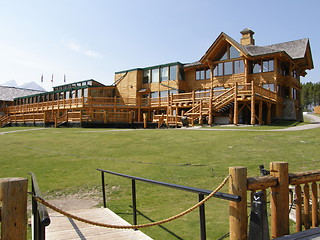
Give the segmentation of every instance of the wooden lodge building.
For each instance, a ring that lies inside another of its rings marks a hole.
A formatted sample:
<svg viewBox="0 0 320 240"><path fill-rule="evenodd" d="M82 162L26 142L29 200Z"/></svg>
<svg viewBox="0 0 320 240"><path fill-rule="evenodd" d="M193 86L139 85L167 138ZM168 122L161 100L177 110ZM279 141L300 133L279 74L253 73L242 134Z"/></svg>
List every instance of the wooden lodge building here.
<svg viewBox="0 0 320 240"><path fill-rule="evenodd" d="M179 125L187 122L192 125L194 122L212 124L269 124L275 120L282 119L302 121L302 112L300 98L301 87L300 82L300 76L306 76L306 70L314 69L309 39L303 39L265 46L256 46L252 30L246 28L241 32L242 36L239 43L223 32L216 39L198 62L185 64L177 62L143 68L139 68L116 72L114 82L110 87L93 80L88 80L54 87L53 91L14 98L14 106L8 106L5 111L6 115L0 119L0 124L4 124L4 119L12 124L42 124L47 125L78 124L85 126L101 124L105 126L115 124L140 124L144 122L171 125Z"/></svg>

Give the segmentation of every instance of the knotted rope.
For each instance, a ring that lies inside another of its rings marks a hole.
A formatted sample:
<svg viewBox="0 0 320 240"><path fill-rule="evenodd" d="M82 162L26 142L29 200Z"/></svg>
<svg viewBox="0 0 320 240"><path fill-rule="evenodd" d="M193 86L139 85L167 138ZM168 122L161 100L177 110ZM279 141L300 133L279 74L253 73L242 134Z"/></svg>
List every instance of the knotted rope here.
<svg viewBox="0 0 320 240"><path fill-rule="evenodd" d="M203 204L211 198L215 194L226 184L228 179L229 179L230 175L228 175L221 183L217 188L201 201L197 203L197 204L182 212L169 218L165 219L159 221L146 224L134 225L115 225L103 223L96 222L89 220L76 216L56 207L45 200L44 199L37 196L32 195L32 196L36 201L57 212L69 218L92 225L102 227L118 229L135 229L144 228L148 227L155 226L169 222L181 217L189 213Z"/></svg>

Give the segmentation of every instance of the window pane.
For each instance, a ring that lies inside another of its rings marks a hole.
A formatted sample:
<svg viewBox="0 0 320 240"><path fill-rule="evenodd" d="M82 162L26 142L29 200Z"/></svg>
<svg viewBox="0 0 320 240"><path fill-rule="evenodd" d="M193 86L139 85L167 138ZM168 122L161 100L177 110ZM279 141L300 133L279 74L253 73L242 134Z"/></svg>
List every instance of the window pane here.
<svg viewBox="0 0 320 240"><path fill-rule="evenodd" d="M150 70L145 70L143 73L143 83L149 83L150 81Z"/></svg>
<svg viewBox="0 0 320 240"><path fill-rule="evenodd" d="M205 79L205 72L206 71L202 70L200 72L200 78L201 80Z"/></svg>
<svg viewBox="0 0 320 240"><path fill-rule="evenodd" d="M151 92L150 94L150 98L158 98L159 97L159 93L157 92Z"/></svg>
<svg viewBox="0 0 320 240"><path fill-rule="evenodd" d="M161 91L160 93L160 97L167 97L168 95L168 91Z"/></svg>
<svg viewBox="0 0 320 240"><path fill-rule="evenodd" d="M164 67L160 69L160 81L168 81L168 67Z"/></svg>
<svg viewBox="0 0 320 240"><path fill-rule="evenodd" d="M200 76L200 71L198 69L196 72L196 80L200 80L201 79Z"/></svg>
<svg viewBox="0 0 320 240"><path fill-rule="evenodd" d="M171 95L172 94L177 94L177 90L169 90L169 94Z"/></svg>
<svg viewBox="0 0 320 240"><path fill-rule="evenodd" d="M263 61L262 70L262 72L268 72L269 70L269 62L267 61Z"/></svg>
<svg viewBox="0 0 320 240"><path fill-rule="evenodd" d="M234 66L235 70L234 68L235 72L234 72L235 74L239 73L243 73L244 71L244 65L243 60L237 60L239 61L234 61Z"/></svg>
<svg viewBox="0 0 320 240"><path fill-rule="evenodd" d="M205 79L210 79L211 69L207 69L205 73L206 77L205 75Z"/></svg>
<svg viewBox="0 0 320 240"><path fill-rule="evenodd" d="M177 66L170 66L170 80L176 80Z"/></svg>
<svg viewBox="0 0 320 240"><path fill-rule="evenodd" d="M220 61L225 60L227 60L228 59L227 50L224 55L221 57Z"/></svg>
<svg viewBox="0 0 320 240"><path fill-rule="evenodd" d="M230 46L230 57L231 59L235 58L239 58L240 57L240 53L237 49L232 46Z"/></svg>
<svg viewBox="0 0 320 240"><path fill-rule="evenodd" d="M224 65L224 75L228 75L233 74L232 62L225 62Z"/></svg>
<svg viewBox="0 0 320 240"><path fill-rule="evenodd" d="M261 71L261 67L260 63L253 63L253 73L260 73Z"/></svg>
<svg viewBox="0 0 320 240"><path fill-rule="evenodd" d="M269 71L272 72L274 71L274 60L269 60Z"/></svg>
<svg viewBox="0 0 320 240"><path fill-rule="evenodd" d="M159 69L152 69L152 82L154 83L155 82L159 82Z"/></svg>

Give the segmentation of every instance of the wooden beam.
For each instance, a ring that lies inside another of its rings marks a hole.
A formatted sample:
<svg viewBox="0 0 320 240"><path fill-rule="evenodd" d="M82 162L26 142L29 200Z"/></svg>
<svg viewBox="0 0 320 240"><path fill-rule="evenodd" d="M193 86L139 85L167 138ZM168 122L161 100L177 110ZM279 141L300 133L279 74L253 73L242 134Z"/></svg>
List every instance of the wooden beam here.
<svg viewBox="0 0 320 240"><path fill-rule="evenodd" d="M238 111L238 107L237 94L238 90L237 88L238 84L236 82L235 84L235 89L234 104L234 117L233 124L237 125L239 120L238 113L239 113Z"/></svg>

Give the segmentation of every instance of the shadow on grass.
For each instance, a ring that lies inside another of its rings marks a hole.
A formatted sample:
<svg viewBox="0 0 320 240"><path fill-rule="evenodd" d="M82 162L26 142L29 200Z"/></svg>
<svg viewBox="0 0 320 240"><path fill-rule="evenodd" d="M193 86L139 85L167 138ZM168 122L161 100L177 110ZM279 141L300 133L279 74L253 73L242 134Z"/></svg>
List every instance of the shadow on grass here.
<svg viewBox="0 0 320 240"><path fill-rule="evenodd" d="M277 120L275 121L271 124L268 126L272 126L287 127L293 127L301 124L305 124L302 122L293 121L287 120Z"/></svg>
<svg viewBox="0 0 320 240"><path fill-rule="evenodd" d="M165 227L161 225L158 225L158 227L162 229L177 239L182 240L184 239L172 231ZM157 222L146 215L141 212L142 211L137 210L137 214L141 216L151 222ZM115 213L118 215L132 215L132 213ZM132 206L129 207L132 208Z"/></svg>

